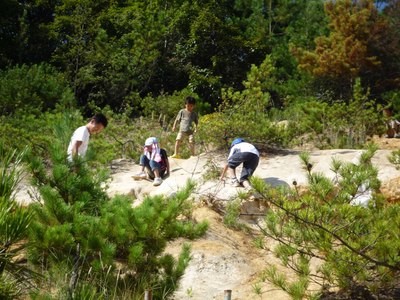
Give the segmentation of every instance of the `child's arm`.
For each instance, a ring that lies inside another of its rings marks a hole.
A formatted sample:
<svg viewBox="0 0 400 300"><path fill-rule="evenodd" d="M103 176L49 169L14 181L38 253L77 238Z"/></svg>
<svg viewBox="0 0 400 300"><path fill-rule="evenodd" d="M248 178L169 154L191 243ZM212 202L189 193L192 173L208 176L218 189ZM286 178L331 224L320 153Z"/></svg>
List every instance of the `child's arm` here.
<svg viewBox="0 0 400 300"><path fill-rule="evenodd" d="M226 164L222 171L220 178L221 181L225 179L224 178L226 172L228 168L228 164Z"/></svg>
<svg viewBox="0 0 400 300"><path fill-rule="evenodd" d="M198 115L196 113L196 116L194 120L194 124L195 124L194 128L194 132L196 133L198 129L198 123L199 123L198 119Z"/></svg>
<svg viewBox="0 0 400 300"><path fill-rule="evenodd" d="M166 163L166 174L169 175L170 173L170 166L168 157L167 156Z"/></svg>
<svg viewBox="0 0 400 300"><path fill-rule="evenodd" d="M175 119L172 129L173 133L176 129L176 127L178 120L178 119Z"/></svg>
<svg viewBox="0 0 400 300"><path fill-rule="evenodd" d="M173 133L176 129L176 126L179 121L180 123L181 117L181 111L179 111L177 117L175 119L172 129Z"/></svg>
<svg viewBox="0 0 400 300"><path fill-rule="evenodd" d="M78 150L80 146L81 146L83 142L78 140L76 141L75 142L75 143L72 149L72 157L74 157L78 154Z"/></svg>

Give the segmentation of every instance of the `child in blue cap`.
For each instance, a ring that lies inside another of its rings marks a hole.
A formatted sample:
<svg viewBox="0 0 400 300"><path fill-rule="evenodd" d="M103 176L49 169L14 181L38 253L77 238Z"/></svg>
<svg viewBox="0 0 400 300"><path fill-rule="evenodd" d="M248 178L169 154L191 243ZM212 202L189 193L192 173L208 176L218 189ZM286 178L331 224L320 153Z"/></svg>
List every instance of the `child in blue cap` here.
<svg viewBox="0 0 400 300"><path fill-rule="evenodd" d="M220 180L224 180L225 173L228 172L228 177L232 185L236 187L244 186L246 188L251 188L250 183L248 179L253 174L257 167L259 162L259 152L254 145L246 142L241 138L235 138L231 144L230 151L228 156L227 163L224 168L221 174ZM239 181L236 176L236 167L243 163L243 166L241 174Z"/></svg>

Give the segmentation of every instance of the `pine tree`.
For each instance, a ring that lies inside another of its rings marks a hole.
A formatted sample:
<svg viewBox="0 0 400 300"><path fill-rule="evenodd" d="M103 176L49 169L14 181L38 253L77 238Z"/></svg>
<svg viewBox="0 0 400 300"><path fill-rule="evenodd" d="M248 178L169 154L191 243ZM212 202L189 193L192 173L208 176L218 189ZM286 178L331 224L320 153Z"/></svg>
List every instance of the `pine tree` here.
<svg viewBox="0 0 400 300"><path fill-rule="evenodd" d="M272 266L266 270L266 277L274 284L284 290L295 299L314 298L335 288L348 295L358 290L364 290L370 296L378 296L391 291L398 283L397 279L400 273L400 242L398 238L400 225L400 205L387 205L378 193L380 182L377 177L378 171L370 162L377 148L371 147L361 155L359 164L347 163L336 160L332 161L332 170L337 175L333 181L319 173L312 172L312 163L307 153L300 155L308 174L309 186L307 193L300 193L295 184L295 189L282 191L266 187L260 179L254 182L257 189L272 206L265 219L265 225L260 226L263 233L279 242L274 252L284 265L291 268L297 276L297 280L289 280ZM361 196L366 194L371 197L368 207L358 205ZM321 291L314 292L307 290L312 282L321 285ZM310 263L318 260L318 267L313 272Z"/></svg>
<svg viewBox="0 0 400 300"><path fill-rule="evenodd" d="M174 197L168 199L161 196L146 198L140 206L132 208L132 198L120 195L110 199L105 190L107 176L104 171L95 169L89 163L90 158L80 159L79 157L71 163L67 162L66 151L67 137L71 131L65 118L58 126L54 143L50 147L50 159L46 161L37 157L31 157L29 161L35 184L40 191L42 202L34 205L35 216L30 236L30 261L45 271L55 285L50 288L57 290L59 298L80 299L89 297L100 298L108 298L117 295L141 295L146 287L154 288L153 294L161 299L173 292L190 258L189 246L184 245L178 261L171 256L163 253L168 241L180 237L194 238L203 234L207 228L206 223L196 224L190 219L190 208L188 198L195 185L191 183ZM59 270L66 273L66 278L54 278L58 272L54 270Z"/></svg>
<svg viewBox="0 0 400 300"><path fill-rule="evenodd" d="M21 178L23 170L21 164L24 152L10 151L4 151L4 147L0 143L0 299L13 299L20 294L26 291L27 288L31 286L35 274L25 266L15 261L16 256L21 254L27 244L23 240L27 237L28 231L31 221L31 212L17 204L14 198L14 193Z"/></svg>
<svg viewBox="0 0 400 300"><path fill-rule="evenodd" d="M337 96L345 99L350 95L356 77L366 77L380 66L381 62L378 54L373 43L377 37L371 38L371 34L378 36L383 30L376 28L384 26L384 22L378 14L377 10L372 0L353 1L347 0L341 0L339 1L329 1L325 2L325 12L330 21L329 26L332 32L327 36L321 36L315 39L316 46L314 50L310 51L294 47L293 52L299 61L299 68L314 76L317 83L329 90L333 91Z"/></svg>

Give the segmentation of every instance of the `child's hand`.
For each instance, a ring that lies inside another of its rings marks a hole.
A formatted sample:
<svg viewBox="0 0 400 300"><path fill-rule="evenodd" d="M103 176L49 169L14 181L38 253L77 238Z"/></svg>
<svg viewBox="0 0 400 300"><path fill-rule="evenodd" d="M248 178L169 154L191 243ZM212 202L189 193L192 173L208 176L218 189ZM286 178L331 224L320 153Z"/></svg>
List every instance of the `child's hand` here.
<svg viewBox="0 0 400 300"><path fill-rule="evenodd" d="M175 132L176 129L174 125L172 128L173 133L174 132Z"/></svg>

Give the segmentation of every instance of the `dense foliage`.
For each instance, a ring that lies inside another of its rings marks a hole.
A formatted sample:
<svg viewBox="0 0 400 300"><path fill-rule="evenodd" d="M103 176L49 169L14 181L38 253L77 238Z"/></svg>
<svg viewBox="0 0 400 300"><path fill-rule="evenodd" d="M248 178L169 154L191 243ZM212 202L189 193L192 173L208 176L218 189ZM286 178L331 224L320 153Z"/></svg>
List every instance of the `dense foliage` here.
<svg viewBox="0 0 400 300"><path fill-rule="evenodd" d="M168 132L185 96L194 96L197 100L197 111L203 118L201 122L204 129L199 136L201 141L223 146L230 137L241 135L260 144L284 146L302 143L309 138L316 140L319 147L357 147L365 142L365 135L384 132L384 120L380 117L382 107L386 106L394 110L394 116L400 114L399 105L400 61L398 21L399 6L397 1L348 0L334 1L311 0L291 1L180 1L37 1L29 2L12 0L1 3L1 10L4 15L0 37L0 104L2 140L12 148L31 142L44 146L47 142L45 133L52 125L51 117L41 113L78 109L86 117L99 110L123 115L122 119L133 125L132 117L146 116L159 121L153 131ZM106 148L103 163L122 154L137 157L133 146L125 147L133 137L121 137L115 134L105 140L113 145ZM365 121L373 114L371 123L365 129L365 122L352 119L357 109L362 109ZM287 119L292 126L274 126L282 119ZM165 146L172 149L173 139L167 135ZM32 134L32 127L39 129L39 134ZM361 132L361 136L353 137L353 131ZM324 124L332 121L337 124L333 127ZM356 94L365 99L354 101Z"/></svg>
<svg viewBox="0 0 400 300"><path fill-rule="evenodd" d="M365 88L369 87L375 99L383 101L383 93L399 88L400 59L398 22L399 8L398 1L347 0L335 1L312 0L288 1L198 1L194 0L178 1L95 1L85 0L63 1L36 1L30 2L13 0L2 2L0 9L2 16L2 29L0 33L0 67L4 70L20 65L51 64L61 72L72 89L79 105L88 109L87 104L94 101L100 107L107 105L119 112L133 106L136 113L142 113L141 102L143 98L169 95L186 89L195 94L212 109L218 107L222 99L221 89L233 88L240 91L247 88L242 83L253 64L259 66L269 54L276 68L275 84L267 87L274 105L284 105L288 96L320 95L329 91L339 98L351 96L355 78L360 77ZM305 79L309 83L309 90L300 90Z"/></svg>
<svg viewBox="0 0 400 300"><path fill-rule="evenodd" d="M391 294L393 289L397 288L400 269L399 242L398 235L399 225L399 204L387 205L378 192L381 183L377 178L378 170L370 163L376 148L372 147L363 152L358 163L344 163L336 160L332 160L332 169L336 175L333 181L321 174L312 171L312 162L306 152L301 155L309 181L309 187L306 192L298 190L295 181L293 189L280 190L267 187L262 180L255 180L256 189L273 208L266 213L265 224L259 226L265 235L280 242L273 250L276 256L297 275L296 279L288 279L273 266L269 266L265 273L266 278L296 299L313 299L322 295L326 296L337 288L343 293L343 297L367 299ZM320 284L321 288L314 292L310 285ZM363 202L367 197L370 202Z"/></svg>
<svg viewBox="0 0 400 300"><path fill-rule="evenodd" d="M392 109L394 118L400 116L400 2L396 0L295 0L221 0L128 0L124 1L86 0L0 1L0 141L1 201L0 296L11 298L26 286L19 283L35 274L15 264L12 258L24 247L17 243L26 238L29 226L29 261L44 274L40 284L59 297L94 298L138 296L150 284L159 298L172 293L188 261L189 249L185 245L178 261L163 253L166 241L182 236L192 238L204 233L206 225L191 222L188 198L193 184L170 199L163 197L147 198L140 207L132 208L132 198L120 196L110 199L105 192L107 177L104 166L115 158L128 157L137 159L146 136L157 136L169 154L173 151L176 134L171 132L171 125L186 96L195 97L201 124L196 137L197 149L202 152L211 147L226 148L232 138L240 136L256 144L258 148L285 147L311 142L319 148L364 146L370 135L386 132L382 108ZM385 242L396 244L384 219L396 218L397 208L377 204L367 209L347 205L347 195L353 195L359 183L367 177L375 189L378 185L374 169L367 162L360 167L337 164L337 174L345 179L335 185L317 174L309 173L312 190L306 195L280 193L260 186L260 191L276 207L268 216L265 232L281 241L277 254L298 272L300 281L288 284L272 270L268 277L294 297L308 296L308 265L312 256L324 260L323 268L318 271L325 287L339 287L345 290L353 283L362 284L374 294L379 294L382 287L392 286L394 276L398 274L398 255ZM92 137L87 159L66 163L66 148L73 129L85 124L94 111L107 114L109 125L101 135ZM28 209L21 208L13 202L12 194L18 179L20 152L30 146L28 162L33 179L43 201ZM356 225L353 231L345 232L336 224ZM42 290L33 296L39 299L52 297ZM394 153L391 160L399 165L399 153ZM9 223L15 230L11 237L6 229ZM354 270L345 269L345 262L354 265Z"/></svg>
<svg viewBox="0 0 400 300"><path fill-rule="evenodd" d="M34 217L29 234L29 260L45 275L40 286L54 295L54 289L58 298L83 299L105 299L116 296L133 299L141 295L145 289L151 287L156 298L165 299L174 291L190 258L190 250L188 245L183 245L182 252L177 260L164 252L168 241L181 237L192 239L202 235L208 227L206 223L195 224L190 218L191 206L187 200L194 187L193 183L188 183L186 188L169 198L161 196L146 198L140 206L132 208L132 198L128 196L116 196L110 199L105 192L107 171L88 166L89 155L85 160L78 158L72 162L67 162L65 148L68 141L65 128L69 124L61 122L55 131L57 138L49 147L49 159L45 161L39 156L29 155L29 166L34 185L40 193L41 201L32 206ZM46 297L46 292L42 290L33 297ZM60 271L67 276L63 277L56 274Z"/></svg>
<svg viewBox="0 0 400 300"><path fill-rule="evenodd" d="M26 245L22 241L27 237L32 218L32 214L29 209L23 207L14 200L16 188L22 178L23 169L22 168L22 161L24 152L8 151L0 143L0 299L14 299L33 285L32 279L37 276L23 264L16 260L16 257L22 253L26 249Z"/></svg>

